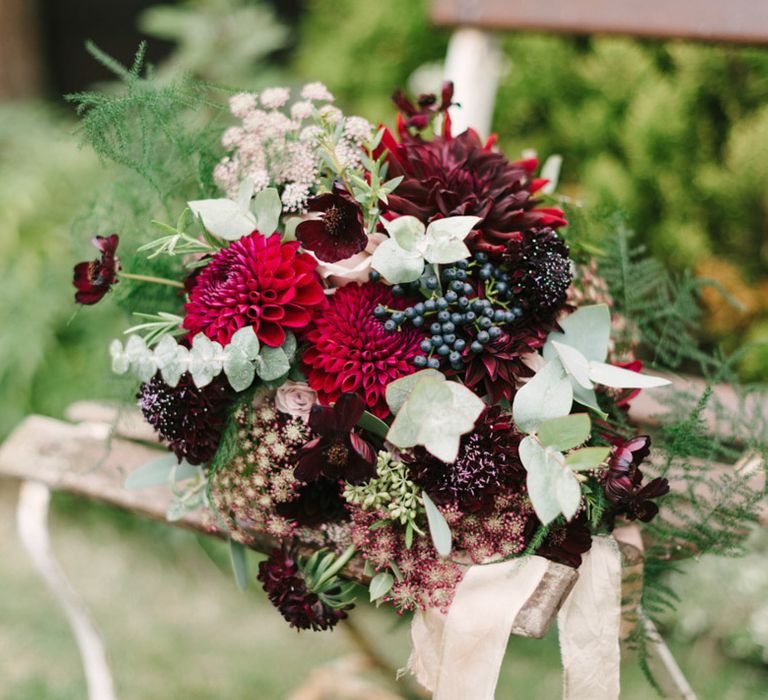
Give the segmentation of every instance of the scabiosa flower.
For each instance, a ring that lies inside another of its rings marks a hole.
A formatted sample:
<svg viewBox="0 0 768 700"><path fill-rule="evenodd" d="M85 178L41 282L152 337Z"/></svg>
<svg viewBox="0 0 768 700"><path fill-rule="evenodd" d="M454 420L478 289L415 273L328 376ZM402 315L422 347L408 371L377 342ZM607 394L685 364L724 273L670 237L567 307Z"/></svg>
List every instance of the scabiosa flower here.
<svg viewBox="0 0 768 700"><path fill-rule="evenodd" d="M431 455L422 448L415 448L413 461L409 463L411 479L423 487L437 504L456 504L461 511L473 513L486 512L492 507L494 494L503 493L516 493L524 487L525 471L518 457L518 448L522 435L514 428L511 417L503 413L501 407L495 406L483 411L472 432L462 437L458 456L455 462L447 464Z"/></svg>
<svg viewBox="0 0 768 700"><path fill-rule="evenodd" d="M88 262L81 262L74 266L73 286L78 290L75 295L76 302L85 305L92 305L101 300L117 280L117 273L120 269L119 260L115 254L119 241L119 237L116 233L106 237L96 236L92 239L92 243L101 253L101 258Z"/></svg>
<svg viewBox="0 0 768 700"><path fill-rule="evenodd" d="M414 215L426 224L437 218L472 215L480 217L481 221L465 240L470 250L501 255L507 243L515 234L530 228L545 226L558 227L566 223L561 209L539 207L534 195L547 181L533 177L538 165L536 158L511 163L500 153L492 151L495 137L483 143L476 132L470 128L454 138L447 131L429 141L410 134L401 115L398 120L400 143L389 131L385 131L378 153L386 153L390 176L404 176L395 193L389 194L385 212L387 218L403 215Z"/></svg>
<svg viewBox="0 0 768 700"><path fill-rule="evenodd" d="M384 321L374 318L373 311L378 305L402 309L404 305L402 298L395 297L388 287L376 282L363 285L351 284L339 289L330 297L328 309L314 320L313 326L304 336L309 345L303 356L304 371L310 386L317 391L320 402L326 404L334 402L345 392L361 392L370 411L382 419L390 414L385 397L385 388L390 382L414 372L413 357L420 353L420 342L425 338L421 331L410 326L396 332L385 330Z"/></svg>
<svg viewBox="0 0 768 700"><path fill-rule="evenodd" d="M353 429L365 410L365 401L357 394L346 393L341 395L332 407L315 405L311 410L309 420L309 428L319 436L306 443L301 449L295 473L296 478L304 482L313 482L322 476L332 479L343 479L351 483L359 483L375 476L376 454L372 446Z"/></svg>
<svg viewBox="0 0 768 700"><path fill-rule="evenodd" d="M368 240L363 222L363 216L360 208L341 185L335 184L332 191L310 199L307 206L308 211L319 215L319 217L309 218L299 224L296 229L296 236L305 249L312 251L321 261L331 263L349 258L360 252L366 247Z"/></svg>
<svg viewBox="0 0 768 700"><path fill-rule="evenodd" d="M298 252L298 242L282 243L279 236L273 235L267 238L257 231L238 240L215 254L206 267L196 276L190 293L183 325L193 336L200 332L226 346L235 332L245 326L252 326L259 340L269 347L277 347L285 341L287 330L302 329L308 325L314 313L325 306L325 296L316 270L317 262L311 255Z"/></svg>
<svg viewBox="0 0 768 700"><path fill-rule="evenodd" d="M564 305L573 274L568 247L550 226L542 229L529 229L515 235L508 240L503 258L510 270L510 285L517 301L527 313L540 318L551 319Z"/></svg>
<svg viewBox="0 0 768 700"><path fill-rule="evenodd" d="M327 604L322 598L330 595L332 598L337 591L331 590L322 597L310 590L295 556L286 550L275 549L268 558L259 564L258 579L261 583L271 603L275 606L290 625L299 629L311 629L315 631L330 629L347 616L347 611L354 606L350 604L335 607Z"/></svg>
<svg viewBox="0 0 768 700"><path fill-rule="evenodd" d="M158 373L148 382L141 385L137 396L139 404L145 418L168 444L179 460L185 459L192 464L202 464L208 461L215 455L233 397L233 393L225 379L218 378L204 388L196 388L189 374L184 374L176 387L169 387Z"/></svg>

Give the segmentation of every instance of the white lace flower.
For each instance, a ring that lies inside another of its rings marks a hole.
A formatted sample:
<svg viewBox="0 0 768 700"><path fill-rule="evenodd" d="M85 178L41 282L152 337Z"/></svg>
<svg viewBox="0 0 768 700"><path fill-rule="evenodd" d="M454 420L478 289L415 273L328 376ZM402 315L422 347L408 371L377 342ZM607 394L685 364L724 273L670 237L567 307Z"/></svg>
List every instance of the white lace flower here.
<svg viewBox="0 0 768 700"><path fill-rule="evenodd" d="M268 109L279 109L287 103L290 97L290 92L288 88L280 87L273 87L264 90L261 94L260 97L261 104Z"/></svg>
<svg viewBox="0 0 768 700"><path fill-rule="evenodd" d="M242 119L251 111L256 107L257 101L256 94L242 92L235 95L230 98L229 103L230 112L236 117Z"/></svg>
<svg viewBox="0 0 768 700"><path fill-rule="evenodd" d="M334 97L323 83L319 82L314 82L306 84L302 89L301 96L304 100L322 101L330 102L334 101Z"/></svg>

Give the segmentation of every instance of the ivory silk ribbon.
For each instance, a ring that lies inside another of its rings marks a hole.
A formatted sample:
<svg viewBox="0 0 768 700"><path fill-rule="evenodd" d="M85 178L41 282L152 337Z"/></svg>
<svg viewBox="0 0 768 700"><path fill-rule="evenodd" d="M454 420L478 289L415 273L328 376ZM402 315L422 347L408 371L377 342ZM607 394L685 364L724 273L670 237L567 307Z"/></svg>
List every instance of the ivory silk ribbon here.
<svg viewBox="0 0 768 700"><path fill-rule="evenodd" d="M515 618L537 587L549 565L549 561L537 555L495 564L470 566L457 588L453 602L446 615L435 609L415 612L411 630L413 648L408 667L422 685L433 693L433 700L493 700L501 664ZM619 691L619 635L621 604L621 566L619 550L612 537L594 537L591 551L584 555L577 582L558 616L564 672L564 700L617 700Z"/></svg>

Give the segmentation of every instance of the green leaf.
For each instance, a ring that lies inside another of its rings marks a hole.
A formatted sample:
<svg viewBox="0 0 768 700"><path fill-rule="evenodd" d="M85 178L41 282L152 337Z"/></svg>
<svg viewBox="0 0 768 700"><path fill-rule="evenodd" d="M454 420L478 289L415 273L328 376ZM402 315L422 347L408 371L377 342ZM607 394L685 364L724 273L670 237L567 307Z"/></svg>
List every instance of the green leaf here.
<svg viewBox="0 0 768 700"><path fill-rule="evenodd" d="M357 422L357 426L374 434L382 438L386 438L390 426L382 420L365 410L361 417Z"/></svg>
<svg viewBox="0 0 768 700"><path fill-rule="evenodd" d="M239 590L244 591L247 589L248 579L247 572L246 549L241 543L229 539L229 548L230 560L236 584Z"/></svg>
<svg viewBox="0 0 768 700"><path fill-rule="evenodd" d="M268 237L277 230L282 209L282 205L278 191L274 188L267 188L257 193L254 200L253 209L256 221L256 228L266 237Z"/></svg>
<svg viewBox="0 0 768 700"><path fill-rule="evenodd" d="M424 225L420 220L413 216L402 216L392 220L388 220L382 219L382 224L390 237L400 249L407 253L414 253L419 254L425 242L425 229Z"/></svg>
<svg viewBox="0 0 768 700"><path fill-rule="evenodd" d="M588 447L573 451L566 455L565 462L568 467L575 471L580 471L594 469L604 462L610 453L610 447Z"/></svg>
<svg viewBox="0 0 768 700"><path fill-rule="evenodd" d="M243 391L252 385L255 375L255 369L253 361L248 359L246 355L236 348L229 349L229 345L223 361L223 370L231 387L237 392Z"/></svg>
<svg viewBox="0 0 768 700"><path fill-rule="evenodd" d="M391 589L395 580L393 575L385 571L379 573L374 576L369 585L369 589L370 601L373 602L385 596Z"/></svg>
<svg viewBox="0 0 768 700"><path fill-rule="evenodd" d="M371 259L371 267L383 275L390 283L406 283L416 281L421 275L424 268L424 262L422 256L416 252L409 252L400 247L394 239L388 239L380 244L376 249Z"/></svg>
<svg viewBox="0 0 768 700"><path fill-rule="evenodd" d="M239 203L227 198L189 201L188 205L194 214L202 220L203 225L207 231L223 239L233 241L251 233L256 227L255 217L246 210L242 209Z"/></svg>
<svg viewBox="0 0 768 700"><path fill-rule="evenodd" d="M528 436L519 443L519 456L527 472L527 485L529 498L537 516L543 525L547 525L555 519L562 511L556 495L555 487L558 475L562 469L537 441L533 436Z"/></svg>
<svg viewBox="0 0 768 700"><path fill-rule="evenodd" d="M260 357L262 361L257 367L257 372L261 378L266 381L274 380L288 373L290 369L290 363L286 354L281 347L274 348L270 347L264 347L261 352Z"/></svg>
<svg viewBox="0 0 768 700"><path fill-rule="evenodd" d="M259 353L260 347L260 343L252 326L245 326L234 333L227 348L233 346L239 349L248 359L253 360Z"/></svg>
<svg viewBox="0 0 768 700"><path fill-rule="evenodd" d="M175 480L180 481L194 476L198 473L198 469L184 460L180 463L174 454L167 453L143 465L127 476L124 483L124 488L131 490L138 490L168 484L175 469Z"/></svg>
<svg viewBox="0 0 768 700"><path fill-rule="evenodd" d="M469 257L470 252L463 241L455 239L449 239L442 241L428 243L427 247L424 253L424 259L430 263L437 264L447 264L459 261Z"/></svg>
<svg viewBox="0 0 768 700"><path fill-rule="evenodd" d="M571 382L559 360L555 358L542 367L516 394L513 403L513 415L515 423L521 431L532 435L544 421L569 415L573 400L573 390Z"/></svg>
<svg viewBox="0 0 768 700"><path fill-rule="evenodd" d="M569 450L585 442L590 435L591 423L588 414L583 413L547 420L540 424L537 434L539 440L544 447L550 447L559 451Z"/></svg>
<svg viewBox="0 0 768 700"><path fill-rule="evenodd" d="M571 520L578 510L581 500L581 489L579 481L568 468L557 471L555 479L555 493L558 505L562 513L567 520Z"/></svg>
<svg viewBox="0 0 768 700"><path fill-rule="evenodd" d="M444 517L429 497L426 492L422 492L422 496L425 508L431 536L435 549L441 556L446 557L450 554L452 547L452 536L448 525Z"/></svg>
<svg viewBox="0 0 768 700"><path fill-rule="evenodd" d="M546 360L550 360L557 355L551 341L556 341L574 348L580 352L588 360L604 361L607 355L610 333L610 312L606 304L600 304L589 306L584 306L558 322L563 332L551 332L543 349L543 355Z"/></svg>
<svg viewBox="0 0 768 700"><path fill-rule="evenodd" d="M441 377L444 381L445 377L438 370L430 369L425 369L410 375L407 375L388 384L386 388L386 400L389 407L393 414L397 414L418 381L425 377Z"/></svg>

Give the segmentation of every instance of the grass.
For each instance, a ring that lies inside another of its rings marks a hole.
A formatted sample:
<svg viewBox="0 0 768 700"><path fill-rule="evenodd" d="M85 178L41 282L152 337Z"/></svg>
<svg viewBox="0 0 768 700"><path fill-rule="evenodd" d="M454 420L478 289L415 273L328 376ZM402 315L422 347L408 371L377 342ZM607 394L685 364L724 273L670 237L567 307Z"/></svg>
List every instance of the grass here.
<svg viewBox="0 0 768 700"><path fill-rule="evenodd" d="M230 574L217 566L227 558L224 547L207 539L208 555L194 535L71 498L55 497L51 521L53 546L57 556L99 623L109 650L120 700L183 698L187 700L268 700L285 698L306 678L312 668L355 650L342 628L329 633L298 633L288 628L256 585L243 595L236 590ZM0 679L0 698L6 700L72 700L84 697L85 687L74 641L59 609L35 574L14 535L13 513L15 490L8 482L0 482ZM767 676L756 667L725 660L714 645L706 640L674 649L701 699L742 700L763 697ZM503 668L497 697L558 698L561 692L557 639L553 632L543 641L512 638ZM408 652L407 627L388 611L362 606L354 613L395 665L404 665ZM632 658L625 659L622 700L645 700L654 696Z"/></svg>

